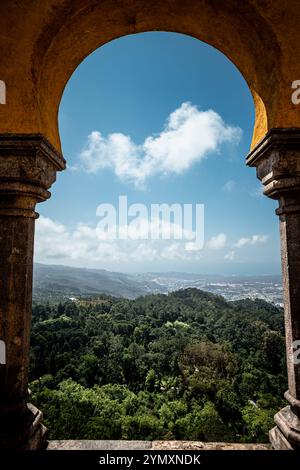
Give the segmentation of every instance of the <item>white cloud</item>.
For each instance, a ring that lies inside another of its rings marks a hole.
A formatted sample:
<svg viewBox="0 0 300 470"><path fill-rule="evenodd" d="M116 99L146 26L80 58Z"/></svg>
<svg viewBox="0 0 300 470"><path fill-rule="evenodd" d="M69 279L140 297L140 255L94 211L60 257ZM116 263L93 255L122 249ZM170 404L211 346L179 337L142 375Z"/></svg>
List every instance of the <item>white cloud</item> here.
<svg viewBox="0 0 300 470"><path fill-rule="evenodd" d="M266 235L253 235L253 236L249 238L245 237L240 238L238 241L235 245L237 248L241 248L247 245L255 245L260 243L264 243L268 240L268 236Z"/></svg>
<svg viewBox="0 0 300 470"><path fill-rule="evenodd" d="M231 180L227 181L224 185L222 189L227 192L231 192L235 189L236 185L236 182L234 180Z"/></svg>
<svg viewBox="0 0 300 470"><path fill-rule="evenodd" d="M236 255L235 251L231 250L233 251L230 251L226 254L224 255L224 259L229 261L233 261L235 258L235 253Z"/></svg>
<svg viewBox="0 0 300 470"><path fill-rule="evenodd" d="M41 217L36 222L35 253L36 261L41 262L76 264L86 266L107 262L112 263L144 262L160 261L161 259L194 261L203 257L196 244L186 240L193 239L193 233L186 231L182 234L186 237L181 240L165 240L161 238L169 233L177 235L181 234L177 225L163 220L159 225L159 240L148 239L144 240L138 238L137 233L131 231L131 239L123 240L110 238L102 231L97 226L93 227L80 223L72 231L60 223L46 217ZM124 227L119 228L124 234ZM130 234L130 223L127 230ZM150 224L148 232L152 230Z"/></svg>
<svg viewBox="0 0 300 470"><path fill-rule="evenodd" d="M218 250L223 249L226 245L227 238L226 235L227 234L221 233L217 235L212 237L206 244L207 248L214 250Z"/></svg>
<svg viewBox="0 0 300 470"><path fill-rule="evenodd" d="M188 251L199 251L199 245L195 242L187 242L185 245L185 249Z"/></svg>
<svg viewBox="0 0 300 470"><path fill-rule="evenodd" d="M117 226L118 232L124 234L126 228L131 238L125 240L110 238L107 233L100 229L96 222L94 226L82 223L78 223L73 229L49 218L41 216L36 225L35 250L35 260L42 263L61 264L91 267L105 267L109 269L118 269L122 266L127 269L128 265L144 267L148 263L156 263L168 266L177 262L200 263L220 263L223 259L228 262L237 260L240 249L265 243L269 237L265 235L256 235L240 238L236 244L230 244L225 233L220 233L212 237L205 245L205 249L201 250L194 238L195 232L185 230L182 234L181 228L173 222L161 220L158 226L156 220L149 222L149 226L140 219L142 231L135 230L136 226ZM138 234L150 234L153 228L153 223L158 232L158 239L142 239ZM167 239L168 234L171 234L171 239ZM182 239L175 238L182 235ZM226 247L228 251L222 252Z"/></svg>
<svg viewBox="0 0 300 470"><path fill-rule="evenodd" d="M138 187L143 187L147 179L154 175L180 174L186 171L196 163L207 157L211 152L218 152L223 143L237 144L240 139L242 132L240 128L227 125L217 113L212 110L202 111L188 102L184 102L180 107L170 114L164 127L160 134L149 136L139 145L132 141L131 137L120 133L113 133L105 137L98 131L94 131L89 135L86 146L79 155L80 164L76 167L91 173L96 173L106 168L111 169L121 180L134 183Z"/></svg>

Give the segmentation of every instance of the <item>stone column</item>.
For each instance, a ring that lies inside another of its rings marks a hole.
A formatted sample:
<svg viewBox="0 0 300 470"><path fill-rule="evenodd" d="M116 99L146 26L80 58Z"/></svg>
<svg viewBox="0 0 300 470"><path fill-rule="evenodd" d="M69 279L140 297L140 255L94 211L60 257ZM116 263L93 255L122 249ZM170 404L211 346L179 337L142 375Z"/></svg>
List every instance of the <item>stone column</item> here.
<svg viewBox="0 0 300 470"><path fill-rule="evenodd" d="M2 347L2 362L0 359L0 449L40 449L45 443L45 428L41 423L42 413L28 402L28 369L31 319L34 230L35 220L39 215L35 212L35 204L49 198L50 194L48 190L56 178L56 172L65 168L65 161L42 135L2 135L0 137L0 339Z"/></svg>
<svg viewBox="0 0 300 470"><path fill-rule="evenodd" d="M289 404L275 415L275 426L270 432L270 439L274 449L300 449L300 366L299 362L300 356L300 128L271 129L266 136L247 157L247 165L257 168L257 175L264 187L264 194L279 201L279 207L276 212L279 217L280 223L281 251L284 303L286 347L288 378L288 390L284 395Z"/></svg>

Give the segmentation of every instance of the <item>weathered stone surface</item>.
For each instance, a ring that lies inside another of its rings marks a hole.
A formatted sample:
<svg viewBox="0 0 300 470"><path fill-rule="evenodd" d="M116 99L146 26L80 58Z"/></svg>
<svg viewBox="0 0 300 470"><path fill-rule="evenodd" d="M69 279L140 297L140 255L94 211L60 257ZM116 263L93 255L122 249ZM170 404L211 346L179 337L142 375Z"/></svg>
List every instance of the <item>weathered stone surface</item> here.
<svg viewBox="0 0 300 470"><path fill-rule="evenodd" d="M277 426L280 431L284 436L289 443L292 448L300 448L300 421L298 417L292 410L290 406L287 406L281 410L275 415L274 420Z"/></svg>
<svg viewBox="0 0 300 470"><path fill-rule="evenodd" d="M151 450L151 441L135 441L107 440L54 440L48 442L47 450Z"/></svg>
<svg viewBox="0 0 300 470"><path fill-rule="evenodd" d="M292 446L291 445L284 435L276 425L275 427L271 429L269 433L269 437L272 449L281 450L293 450Z"/></svg>
<svg viewBox="0 0 300 470"><path fill-rule="evenodd" d="M239 0L214 1L210 0L125 0L119 1L73 0L22 1L0 0L0 79L5 82L7 91L6 105L0 105L0 132L43 133L58 149L60 145L57 119L59 106L65 85L80 62L97 48L121 36L148 31L169 31L187 34L204 41L222 51L240 70L251 90L256 110L253 147L270 128L300 126L300 114L296 104L292 102L292 83L299 78L299 66L300 46L299 39L300 5L298 0L281 1Z"/></svg>
<svg viewBox="0 0 300 470"><path fill-rule="evenodd" d="M56 179L56 172L64 169L66 164L60 153L56 151L48 141L40 135L32 135L0 134L0 214L7 215L20 215L37 217L33 210L37 202L44 201L50 197L49 189Z"/></svg>
<svg viewBox="0 0 300 470"><path fill-rule="evenodd" d="M152 441L152 449L155 450L270 450L271 448L270 444L256 444L248 443L250 444L238 443L216 442L187 441Z"/></svg>
<svg viewBox="0 0 300 470"><path fill-rule="evenodd" d="M271 446L268 444L242 444L236 443L214 442L186 441L138 441L104 440L52 440L48 444L47 450L128 450L168 450L172 451L181 450L271 450Z"/></svg>
<svg viewBox="0 0 300 470"><path fill-rule="evenodd" d="M48 189L55 180L56 171L64 168L64 160L42 136L32 136L0 135L0 300L0 339L6 343L6 364L0 364L0 448L40 448L45 443L45 429L40 423L42 415L36 408L28 404L28 366L31 319L34 230L35 219L38 215L35 211L35 204L46 199L50 196Z"/></svg>
<svg viewBox="0 0 300 470"><path fill-rule="evenodd" d="M46 428L41 424L42 414L37 408L30 404L28 404L22 412L16 410L13 412L1 415L0 430L0 449L7 449L30 450L41 449L46 446Z"/></svg>
<svg viewBox="0 0 300 470"><path fill-rule="evenodd" d="M300 142L300 128L294 128L288 129L282 128L270 130L263 140L259 143L247 157L247 165L257 168L257 176L264 186L264 194L274 199L279 199L281 194L290 193L295 193L300 191L300 160L299 156ZM295 194L298 202L299 194Z"/></svg>
<svg viewBox="0 0 300 470"><path fill-rule="evenodd" d="M284 395L291 405L285 408L275 415L276 429L271 430L270 436L273 447L281 449L291 447L300 449L300 365L294 361L294 342L300 340L300 207L300 129L272 129L247 158L248 165L256 167L258 177L264 185L264 193L268 196L279 201L279 207L276 212L279 216L280 222L281 252L285 321L286 348L289 391Z"/></svg>

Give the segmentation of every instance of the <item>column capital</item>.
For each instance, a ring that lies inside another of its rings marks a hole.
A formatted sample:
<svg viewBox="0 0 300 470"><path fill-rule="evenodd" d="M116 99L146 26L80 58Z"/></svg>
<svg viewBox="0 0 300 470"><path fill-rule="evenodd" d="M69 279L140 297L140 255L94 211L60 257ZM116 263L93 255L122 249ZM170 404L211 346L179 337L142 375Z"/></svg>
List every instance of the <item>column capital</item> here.
<svg viewBox="0 0 300 470"><path fill-rule="evenodd" d="M257 176L264 186L264 194L269 197L275 199L281 199L281 196L290 195L300 193L300 128L272 128L259 143L249 154L246 159L247 166L257 168ZM291 210L298 210L298 205L289 204ZM295 199L298 199L298 194Z"/></svg>
<svg viewBox="0 0 300 470"><path fill-rule="evenodd" d="M36 203L43 201L49 198L51 194L48 190L56 179L56 172L62 170L66 167L66 163L60 152L58 152L42 134L0 134L0 215L12 215L30 217L38 217L34 210Z"/></svg>

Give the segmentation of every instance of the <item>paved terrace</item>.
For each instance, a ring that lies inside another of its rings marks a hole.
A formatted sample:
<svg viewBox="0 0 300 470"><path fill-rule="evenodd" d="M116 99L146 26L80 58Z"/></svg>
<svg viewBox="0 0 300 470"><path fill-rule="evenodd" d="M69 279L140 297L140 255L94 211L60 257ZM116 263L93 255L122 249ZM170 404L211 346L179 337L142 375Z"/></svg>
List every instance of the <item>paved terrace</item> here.
<svg viewBox="0 0 300 470"><path fill-rule="evenodd" d="M239 443L212 442L190 441L145 441L131 440L133 441L119 440L53 440L48 443L47 450L110 450L168 450L172 451L181 450L261 450L272 450L270 444L255 444L249 443L245 444Z"/></svg>

